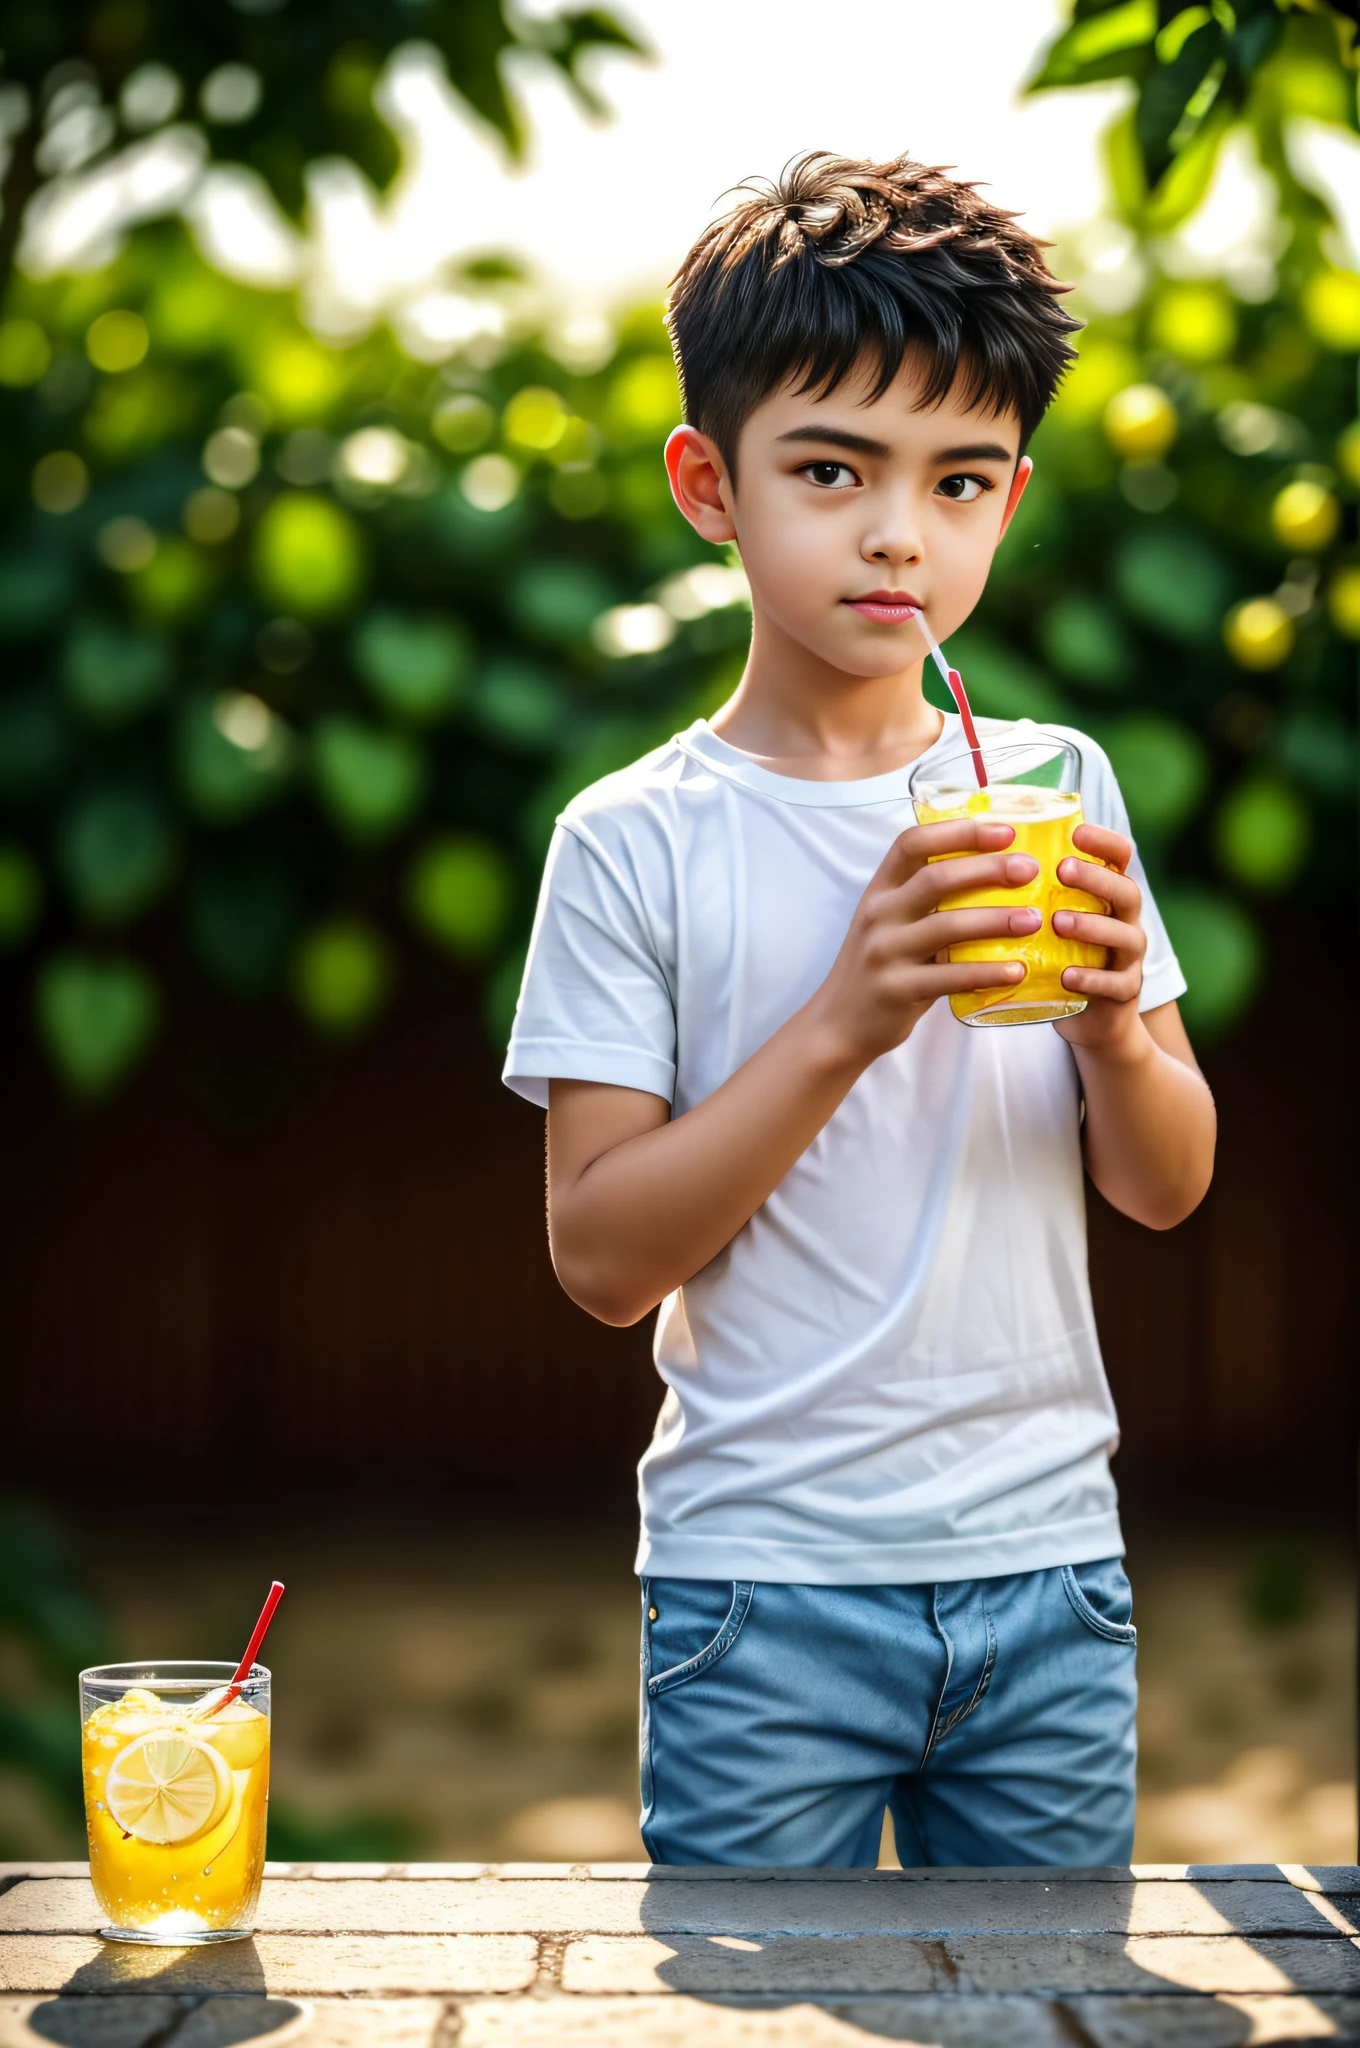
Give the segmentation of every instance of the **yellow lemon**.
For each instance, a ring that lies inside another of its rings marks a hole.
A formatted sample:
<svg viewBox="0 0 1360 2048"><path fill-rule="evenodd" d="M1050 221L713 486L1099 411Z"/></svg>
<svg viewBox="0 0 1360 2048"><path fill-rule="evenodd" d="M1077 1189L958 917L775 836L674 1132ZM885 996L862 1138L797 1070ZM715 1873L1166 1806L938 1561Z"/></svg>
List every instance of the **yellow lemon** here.
<svg viewBox="0 0 1360 2048"><path fill-rule="evenodd" d="M1261 597L1246 601L1230 612L1224 622L1223 637L1228 651L1239 665L1250 670L1263 671L1276 667L1287 658L1294 644L1294 626L1289 616L1273 598Z"/></svg>
<svg viewBox="0 0 1360 2048"><path fill-rule="evenodd" d="M1186 364L1201 366L1220 361L1232 353L1236 340L1236 321L1231 301L1219 287L1204 283L1186 283L1168 288L1152 309L1151 328L1153 342Z"/></svg>
<svg viewBox="0 0 1360 2048"><path fill-rule="evenodd" d="M173 1732L141 1736L121 1751L108 1770L104 1799L115 1822L128 1835L145 1842L166 1845L189 1841L213 1826L229 1808L233 1789L231 1772L224 1758L209 1744L187 1733Z"/></svg>
<svg viewBox="0 0 1360 2048"><path fill-rule="evenodd" d="M1275 499L1271 512L1271 524L1277 539L1289 549L1307 553L1319 552L1327 547L1335 537L1340 523L1340 506L1335 496L1322 485L1314 481L1300 480L1285 486Z"/></svg>
<svg viewBox="0 0 1360 2048"><path fill-rule="evenodd" d="M256 1763L266 1748L269 1737L269 1723L267 1717L244 1701L237 1699L203 1721L198 1730L224 1760L232 1771L247 1770Z"/></svg>
<svg viewBox="0 0 1360 2048"><path fill-rule="evenodd" d="M518 391L506 407L504 421L507 437L519 446L536 451L545 451L556 446L566 432L569 417L568 410L558 393L548 388L529 386Z"/></svg>
<svg viewBox="0 0 1360 2048"><path fill-rule="evenodd" d="M1327 602L1330 618L1337 631L1351 639L1360 639L1360 565L1352 564L1339 570L1328 585Z"/></svg>
<svg viewBox="0 0 1360 2048"><path fill-rule="evenodd" d="M1360 346L1360 276L1349 270L1325 269L1314 273L1304 287L1301 303L1305 320L1312 333L1326 348L1340 352L1350 352Z"/></svg>
<svg viewBox="0 0 1360 2048"><path fill-rule="evenodd" d="M1339 438L1336 448L1337 459L1344 475L1353 486L1360 487L1360 420L1354 420L1343 432Z"/></svg>
<svg viewBox="0 0 1360 2048"><path fill-rule="evenodd" d="M1179 427L1173 403L1160 387L1146 382L1129 386L1115 394L1105 408L1103 422L1106 438L1116 452L1130 461L1152 461L1160 458L1175 440Z"/></svg>

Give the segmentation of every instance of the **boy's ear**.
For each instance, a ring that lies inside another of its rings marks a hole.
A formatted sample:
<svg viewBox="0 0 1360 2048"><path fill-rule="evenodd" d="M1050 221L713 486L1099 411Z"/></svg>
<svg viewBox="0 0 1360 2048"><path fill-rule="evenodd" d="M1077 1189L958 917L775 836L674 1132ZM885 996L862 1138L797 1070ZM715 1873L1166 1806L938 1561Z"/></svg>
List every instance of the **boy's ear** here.
<svg viewBox="0 0 1360 2048"><path fill-rule="evenodd" d="M1022 456L1018 461L1015 474L1008 495L998 537L998 545L1006 532L1023 495L1033 471L1033 461L1027 456Z"/></svg>
<svg viewBox="0 0 1360 2048"><path fill-rule="evenodd" d="M712 440L689 425L676 426L665 446L665 460L674 499L682 514L701 537L710 542L719 543L735 540L736 528L729 509L732 499L732 488L722 456Z"/></svg>

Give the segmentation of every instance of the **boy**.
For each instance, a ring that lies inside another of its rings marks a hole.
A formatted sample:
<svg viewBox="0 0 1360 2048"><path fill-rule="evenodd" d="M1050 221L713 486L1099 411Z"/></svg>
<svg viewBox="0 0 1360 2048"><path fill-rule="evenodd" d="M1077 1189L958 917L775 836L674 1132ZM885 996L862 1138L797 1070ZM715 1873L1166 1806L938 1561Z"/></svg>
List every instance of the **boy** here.
<svg viewBox="0 0 1360 2048"><path fill-rule="evenodd" d="M1107 966L1065 971L1087 1008L1054 1026L964 1029L941 998L1022 978L1021 965L949 965L950 944L1035 930L1041 914L1019 909L936 912L941 895L964 887L1015 888L1036 870L985 817L917 827L907 792L911 763L957 743L960 723L925 700L917 605L943 640L971 613L1031 469L1023 450L1069 360L1072 330L1036 242L968 186L907 160L861 165L814 153L705 234L677 274L670 318L687 410L666 451L678 509L706 540L738 543L753 593L752 650L739 688L718 714L573 800L553 841L507 1068L509 1084L548 1108L550 1242L559 1279L579 1305L620 1326L661 1305L655 1359L668 1389L642 1470L643 1840L656 1863L873 1866L887 1806L903 1865L1116 1864L1132 1852L1135 1638L1109 1456L1117 1434L1088 1298L1082 1170L1124 1213L1160 1230L1195 1208L1212 1173L1214 1111L1175 1007L1185 985L1139 871L1109 763L1082 735L1084 824L1059 877L1109 905L1106 914L1053 913L1060 935L1107 948Z"/></svg>

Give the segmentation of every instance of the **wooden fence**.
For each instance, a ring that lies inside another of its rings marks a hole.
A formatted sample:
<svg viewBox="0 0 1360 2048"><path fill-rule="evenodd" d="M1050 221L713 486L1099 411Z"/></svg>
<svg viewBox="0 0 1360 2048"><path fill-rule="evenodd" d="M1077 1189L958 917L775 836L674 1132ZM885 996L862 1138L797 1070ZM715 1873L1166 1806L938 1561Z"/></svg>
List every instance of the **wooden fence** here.
<svg viewBox="0 0 1360 2048"><path fill-rule="evenodd" d="M2 1063L7 1160L0 1189L0 1483L61 1495L93 1487L143 1508L187 1498L210 1504L228 1477L262 1504L327 1495L441 1508L471 1499L617 1509L658 1404L646 1327L622 1333L596 1326L557 1290L544 1244L542 1118L499 1086L469 992L431 975L364 1047L311 1060L300 1084L270 1108L270 1024L258 1024L261 1080L226 1097L211 1075L168 1047L117 1101L91 1114L63 1107L15 1028ZM1197 1217L1169 1236L1140 1231L1092 1197L1092 1262L1105 1350L1125 1429L1118 1471L1125 1492L1179 1511L1345 1514L1355 1466L1354 1069L1350 1005L1299 1000L1297 978L1208 1061L1224 1124L1217 1185Z"/></svg>

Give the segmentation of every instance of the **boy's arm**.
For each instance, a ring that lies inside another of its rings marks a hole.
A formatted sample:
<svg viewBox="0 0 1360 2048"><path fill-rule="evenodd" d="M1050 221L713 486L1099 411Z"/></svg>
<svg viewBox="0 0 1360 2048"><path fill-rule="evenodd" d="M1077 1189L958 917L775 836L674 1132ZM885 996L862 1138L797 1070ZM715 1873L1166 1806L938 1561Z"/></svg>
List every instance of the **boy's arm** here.
<svg viewBox="0 0 1360 2048"><path fill-rule="evenodd" d="M1004 851L1014 837L1010 826L969 819L909 829L899 837L862 898L832 969L818 992L715 1092L676 1119L662 1098L639 1090L590 1081L552 1080L548 1125L548 1207L552 1253L559 1280L575 1301L604 1322L633 1324L724 1249L783 1179L872 1060L906 1039L925 1010L943 994L1012 983L1023 973L1018 963L952 965L935 955L968 939L1033 933L1039 913L1018 907L936 912L939 897L958 889L1020 887L1035 875L1033 859ZM964 858L928 866L929 856L951 852Z"/></svg>
<svg viewBox="0 0 1360 2048"><path fill-rule="evenodd" d="M1184 1219L1202 1200L1212 1178L1217 1118L1210 1090L1198 1068L1175 1002L1144 1013L1125 1041L1099 1048L1074 1046L1086 1105L1084 1136L1087 1172L1106 1200L1131 1218L1155 1230L1169 1229Z"/></svg>
<svg viewBox="0 0 1360 2048"><path fill-rule="evenodd" d="M1135 880L1124 872L1133 851L1127 837L1098 826L1082 825L1074 835L1077 846L1103 863L1101 868L1070 858L1059 866L1059 879L1109 902L1108 915L1057 911L1052 922L1062 936L1106 946L1109 965L1100 969L1067 969L1063 984L1088 998L1085 1012L1054 1026L1072 1045L1086 1102L1084 1140L1087 1172L1109 1203L1150 1229L1169 1229L1184 1219L1202 1200L1212 1176L1216 1135L1215 1108L1174 1001L1139 1014L1145 939L1140 922L1141 896Z"/></svg>

